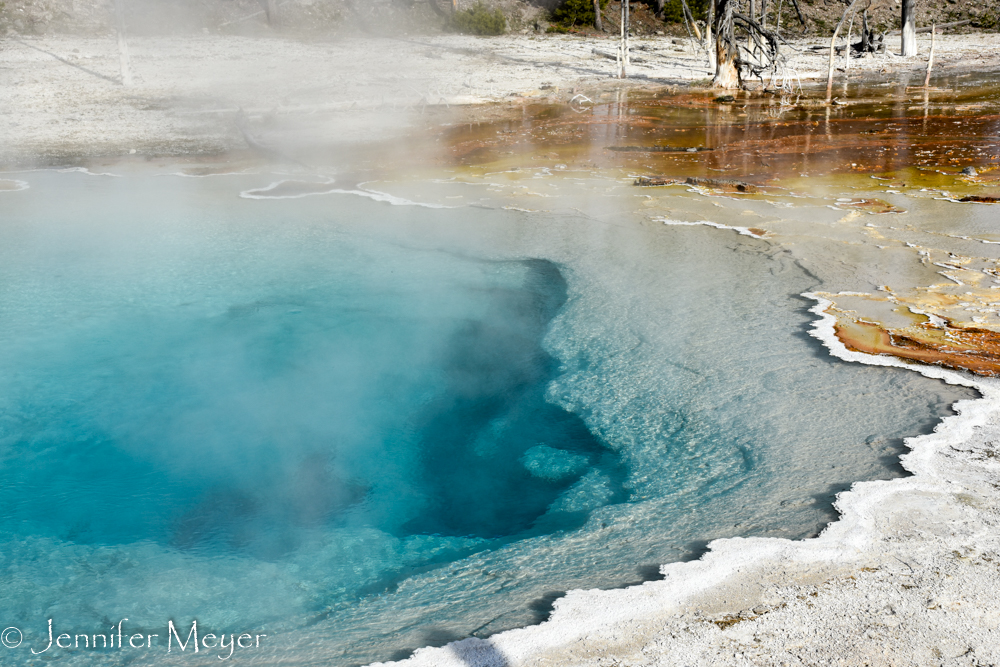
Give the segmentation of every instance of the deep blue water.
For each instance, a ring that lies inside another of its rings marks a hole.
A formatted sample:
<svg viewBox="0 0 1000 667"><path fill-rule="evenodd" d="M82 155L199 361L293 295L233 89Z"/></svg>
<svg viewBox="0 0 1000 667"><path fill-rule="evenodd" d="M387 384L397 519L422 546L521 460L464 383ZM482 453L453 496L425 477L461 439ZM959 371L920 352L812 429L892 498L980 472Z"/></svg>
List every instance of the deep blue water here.
<svg viewBox="0 0 1000 667"><path fill-rule="evenodd" d="M803 332L808 320L794 294L812 286L805 274L765 254L766 246L701 228L617 232L601 241L576 242L587 223L552 217L545 223L567 232L553 241L523 230L521 213L401 208L346 196L259 202L235 197L251 176L218 181L35 173L28 191L3 194L0 246L0 625L23 627L30 642L40 642L45 621L92 633L123 617L149 633L175 618L222 631L267 630L286 661L350 664L405 655L411 648L542 620L555 596L570 587L621 585L654 575L657 564L692 554L699 540L736 533L803 537L829 520L831 495L858 479L895 475L900 436L928 428L962 392L901 371L850 366L829 359ZM163 651L68 651L48 654L67 662L157 663ZM18 665L31 659L25 645L6 653ZM191 665L216 658L183 656Z"/></svg>
<svg viewBox="0 0 1000 667"><path fill-rule="evenodd" d="M577 527L587 513L547 515L544 528L534 526L558 496L592 468L606 469L619 481L615 497L622 499L620 465L573 414L544 400L557 364L540 346L548 323L565 300L565 282L552 262L537 260L502 263L446 258L454 284L444 291L420 282L441 276L409 276L398 262L396 277L427 293L418 305L390 303L401 296L346 273L341 263L327 271L313 263L305 290L295 282L306 277L295 263L257 265L256 276L240 278L240 301L219 308L194 303L140 304L106 293L56 306L81 312L54 337L44 313L5 350L3 445L18 461L18 475L0 490L5 525L26 535L44 535L81 544L119 545L145 539L185 551L236 552L273 560L298 548L308 532L362 513L370 525L395 535L434 534L500 539L536 531ZM456 299L475 300L475 310L443 321L436 316ZM64 264L62 280L96 285L102 271L85 275ZM491 449L492 465L485 468L474 460L485 446ZM60 301L60 281L54 281L45 309ZM152 258L145 271L170 271Z"/></svg>

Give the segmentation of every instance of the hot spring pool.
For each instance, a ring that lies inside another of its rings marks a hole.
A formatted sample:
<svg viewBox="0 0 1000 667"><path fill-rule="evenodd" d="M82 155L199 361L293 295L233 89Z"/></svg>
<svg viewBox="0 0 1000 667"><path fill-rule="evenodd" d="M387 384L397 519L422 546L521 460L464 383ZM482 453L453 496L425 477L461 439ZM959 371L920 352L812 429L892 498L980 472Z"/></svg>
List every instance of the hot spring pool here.
<svg viewBox="0 0 1000 667"><path fill-rule="evenodd" d="M218 664L219 648L167 652L168 621L186 634L196 619L200 633L268 635L262 645L235 648L234 658L254 664L356 664L402 657L417 647L539 622L565 589L620 586L656 576L658 564L696 555L706 539L733 535L805 537L833 518L832 496L858 480L897 476L901 437L926 431L968 392L898 369L854 366L832 359L807 334L808 304L798 296L816 282L763 241L705 228L603 223L581 215L393 205L342 193L294 199L244 199L238 193L268 185L269 177L248 175L193 179L157 176L100 177L78 172L34 172L20 176L30 187L0 195L0 625L20 628L24 642L3 654L16 665L54 658L65 664ZM113 635L124 618L124 646L46 648L49 618L58 634Z"/></svg>

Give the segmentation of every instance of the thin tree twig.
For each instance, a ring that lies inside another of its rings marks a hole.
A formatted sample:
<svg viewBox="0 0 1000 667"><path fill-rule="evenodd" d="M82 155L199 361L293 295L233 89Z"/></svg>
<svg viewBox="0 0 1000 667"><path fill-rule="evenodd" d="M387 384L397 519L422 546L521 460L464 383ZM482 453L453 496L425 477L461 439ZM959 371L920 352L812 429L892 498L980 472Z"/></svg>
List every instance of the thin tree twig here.
<svg viewBox="0 0 1000 667"><path fill-rule="evenodd" d="M855 14L852 12L847 35L847 40L845 50L845 71L849 69L851 52L851 38L854 18Z"/></svg>
<svg viewBox="0 0 1000 667"><path fill-rule="evenodd" d="M936 31L933 23L932 22L931 31L931 44L925 79L924 86L925 89L929 88L930 78L934 60L935 40Z"/></svg>

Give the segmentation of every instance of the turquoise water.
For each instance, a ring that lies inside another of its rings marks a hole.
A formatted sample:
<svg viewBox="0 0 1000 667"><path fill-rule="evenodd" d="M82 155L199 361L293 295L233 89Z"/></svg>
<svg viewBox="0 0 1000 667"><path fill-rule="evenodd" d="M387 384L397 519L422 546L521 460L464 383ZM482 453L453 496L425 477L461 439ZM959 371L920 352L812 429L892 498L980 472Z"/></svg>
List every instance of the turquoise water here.
<svg viewBox="0 0 1000 667"><path fill-rule="evenodd" d="M895 476L901 437L927 430L965 392L895 369L857 367L831 360L804 332L809 319L798 295L816 283L764 243L709 229L613 226L576 216L390 205L346 195L252 202L236 196L261 177L190 179L35 172L24 177L31 189L1 195L0 250L0 626L22 629L25 641L4 656L27 665L45 644L47 618L68 633L102 633L125 617L131 632L160 635L145 649L50 649L44 656L69 663L216 664L214 652L165 654L167 621L218 633L267 633L265 646L236 652L244 662L347 665L404 656L413 648L544 620L553 599L568 588L620 586L655 576L657 564L695 555L705 539L743 533L803 538L832 518L832 496L856 480Z"/></svg>

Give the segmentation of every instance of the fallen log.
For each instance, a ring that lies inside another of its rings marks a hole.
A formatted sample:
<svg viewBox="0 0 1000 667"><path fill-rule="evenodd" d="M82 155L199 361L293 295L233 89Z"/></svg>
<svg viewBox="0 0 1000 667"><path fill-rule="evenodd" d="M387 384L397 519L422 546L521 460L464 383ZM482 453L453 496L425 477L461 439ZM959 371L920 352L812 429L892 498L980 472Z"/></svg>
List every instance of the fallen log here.
<svg viewBox="0 0 1000 667"><path fill-rule="evenodd" d="M685 181L686 184L691 185L716 188L721 189L746 193L756 193L760 191L757 185L734 179L723 179L688 177Z"/></svg>
<svg viewBox="0 0 1000 667"><path fill-rule="evenodd" d="M687 153L703 152L715 150L713 148L703 147L685 147L663 146L608 146L607 149L618 152L663 152L674 153L672 152Z"/></svg>
<svg viewBox="0 0 1000 667"><path fill-rule="evenodd" d="M619 56L615 54L599 50L595 48L591 50L593 54L598 56L617 61ZM647 62L646 59L635 57L630 57L630 62L637 63L643 63Z"/></svg>
<svg viewBox="0 0 1000 667"><path fill-rule="evenodd" d="M757 185L734 179L717 179L711 178L689 177L682 181L662 176L639 176L633 183L637 186L662 186L682 184L714 188L731 192L752 193L758 193L760 189Z"/></svg>
<svg viewBox="0 0 1000 667"><path fill-rule="evenodd" d="M681 182L675 179L671 179L664 177L656 177L640 176L634 181L634 185L639 186L661 186L677 184Z"/></svg>

